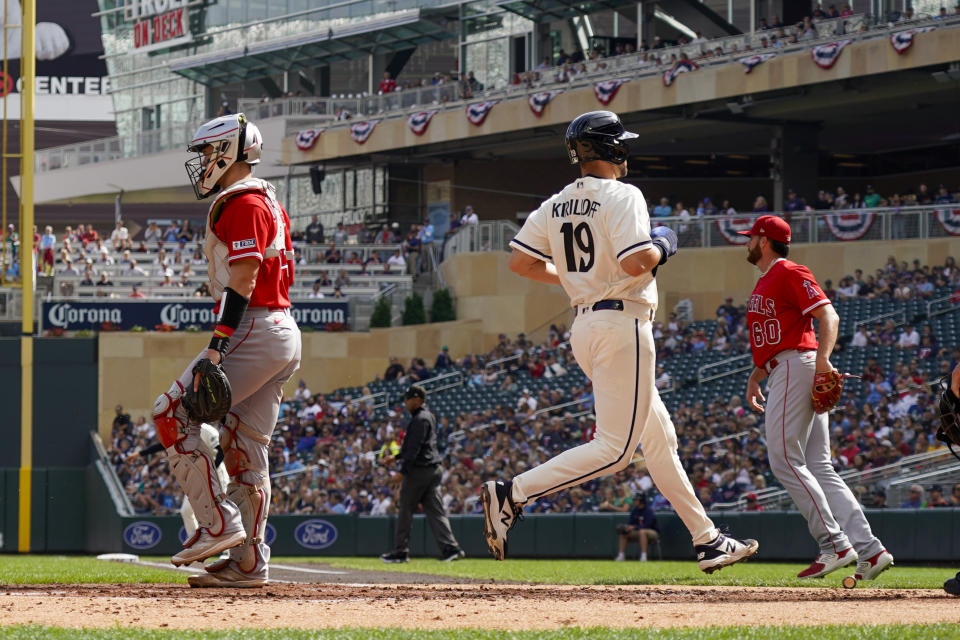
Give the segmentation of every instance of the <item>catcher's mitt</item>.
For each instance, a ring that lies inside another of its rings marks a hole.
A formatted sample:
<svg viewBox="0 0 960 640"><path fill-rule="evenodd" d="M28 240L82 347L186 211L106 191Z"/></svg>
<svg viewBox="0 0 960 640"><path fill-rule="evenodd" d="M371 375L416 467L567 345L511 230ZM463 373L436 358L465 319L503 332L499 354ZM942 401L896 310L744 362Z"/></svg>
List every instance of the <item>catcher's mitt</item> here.
<svg viewBox="0 0 960 640"><path fill-rule="evenodd" d="M937 439L945 443L950 449L954 456L960 459L959 455L953 449L954 445L960 446L960 401L947 384L943 384L943 389L940 396L939 407L940 426L936 435Z"/></svg>
<svg viewBox="0 0 960 640"><path fill-rule="evenodd" d="M225 417L231 407L232 395L230 383L221 366L214 364L210 359L204 358L197 362L192 371L195 376L199 374L198 390L195 392L192 385L187 385L187 389L182 399L183 406L191 420L198 423L218 423Z"/></svg>
<svg viewBox="0 0 960 640"><path fill-rule="evenodd" d="M841 397L845 375L841 375L838 371L834 370L816 373L811 391L811 395L812 405L816 413L823 413L827 412L835 406Z"/></svg>

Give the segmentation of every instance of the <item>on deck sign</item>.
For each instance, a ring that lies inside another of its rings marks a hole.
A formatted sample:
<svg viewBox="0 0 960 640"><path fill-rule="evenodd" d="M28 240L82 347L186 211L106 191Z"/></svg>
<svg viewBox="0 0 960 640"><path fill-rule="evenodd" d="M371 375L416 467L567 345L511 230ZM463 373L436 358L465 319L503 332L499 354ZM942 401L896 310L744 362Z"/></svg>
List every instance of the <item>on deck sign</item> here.
<svg viewBox="0 0 960 640"><path fill-rule="evenodd" d="M133 31L134 39L134 48L138 50L173 46L187 40L189 35L187 22L188 18L187 9L191 0L126 0L126 18L135 22Z"/></svg>
<svg viewBox="0 0 960 640"><path fill-rule="evenodd" d="M164 14L154 16L150 19L137 22L134 27L134 47L138 49L142 47L159 44L187 36L184 22L186 9L180 8Z"/></svg>

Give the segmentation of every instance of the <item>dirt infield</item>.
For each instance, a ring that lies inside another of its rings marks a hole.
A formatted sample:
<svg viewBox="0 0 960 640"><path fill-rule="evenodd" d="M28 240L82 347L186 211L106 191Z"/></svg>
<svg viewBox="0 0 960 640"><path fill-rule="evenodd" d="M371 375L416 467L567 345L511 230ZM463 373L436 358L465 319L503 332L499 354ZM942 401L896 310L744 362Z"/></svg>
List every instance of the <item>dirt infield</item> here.
<svg viewBox="0 0 960 640"><path fill-rule="evenodd" d="M33 624L74 627L129 627L186 629L269 628L398 627L412 629L477 628L496 629L554 629L568 626L651 627L754 625L874 624L960 622L960 609L940 590L916 590L789 588L657 586L562 586L483 584L387 584L279 583L255 590L192 589L185 585L34 585L0 586L0 619L5 624Z"/></svg>

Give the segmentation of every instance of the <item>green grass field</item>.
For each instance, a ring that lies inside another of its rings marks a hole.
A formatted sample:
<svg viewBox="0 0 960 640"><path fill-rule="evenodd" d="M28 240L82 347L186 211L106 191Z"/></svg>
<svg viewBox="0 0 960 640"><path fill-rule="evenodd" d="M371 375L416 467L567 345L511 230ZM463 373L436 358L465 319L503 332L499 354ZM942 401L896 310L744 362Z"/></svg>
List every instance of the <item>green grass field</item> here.
<svg viewBox="0 0 960 640"><path fill-rule="evenodd" d="M549 584L637 585L654 584L782 587L787 586L836 588L847 571L841 570L824 579L803 581L793 577L805 566L798 564L749 562L726 568L709 576L700 572L693 561L614 562L609 560L536 560L520 559L498 562L491 559L465 559L450 564L433 559L414 559L404 564L384 564L378 558L334 557L328 558L276 557L272 560L275 564L315 562L328 564L335 568L429 574L472 579L487 579L500 582L525 582ZM0 584L93 583L186 583L186 573L121 563L101 561L85 556L1 555L0 560ZM919 588L938 589L953 572L949 569L922 567L893 567L870 585L880 588ZM143 559L159 563L169 562L168 557L151 557Z"/></svg>
<svg viewBox="0 0 960 640"><path fill-rule="evenodd" d="M794 576L807 565L796 564L748 562L725 568L711 575L706 575L691 561L614 562L610 560L532 560L520 559L498 562L491 559L466 559L450 563L432 559L414 559L404 564L384 564L377 558L274 558L276 563L314 561L327 563L336 568L430 574L467 578L554 584L624 585L633 584L713 585L783 587L822 587L836 588L843 577L854 572L841 569L823 579L803 581ZM869 584L879 588L923 588L938 589L954 572L946 569L917 567L894 567Z"/></svg>

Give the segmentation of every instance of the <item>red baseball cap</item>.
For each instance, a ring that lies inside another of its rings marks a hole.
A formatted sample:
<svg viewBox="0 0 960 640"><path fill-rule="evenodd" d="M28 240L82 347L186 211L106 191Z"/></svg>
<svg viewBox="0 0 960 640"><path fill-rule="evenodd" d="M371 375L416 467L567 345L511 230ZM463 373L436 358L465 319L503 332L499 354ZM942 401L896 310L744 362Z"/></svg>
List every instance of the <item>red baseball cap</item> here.
<svg viewBox="0 0 960 640"><path fill-rule="evenodd" d="M758 235L767 237L771 240L784 243L789 244L791 237L791 232L789 224L783 219L777 216L769 215L763 215L756 219L752 227L749 231L743 231L737 232L741 235Z"/></svg>

